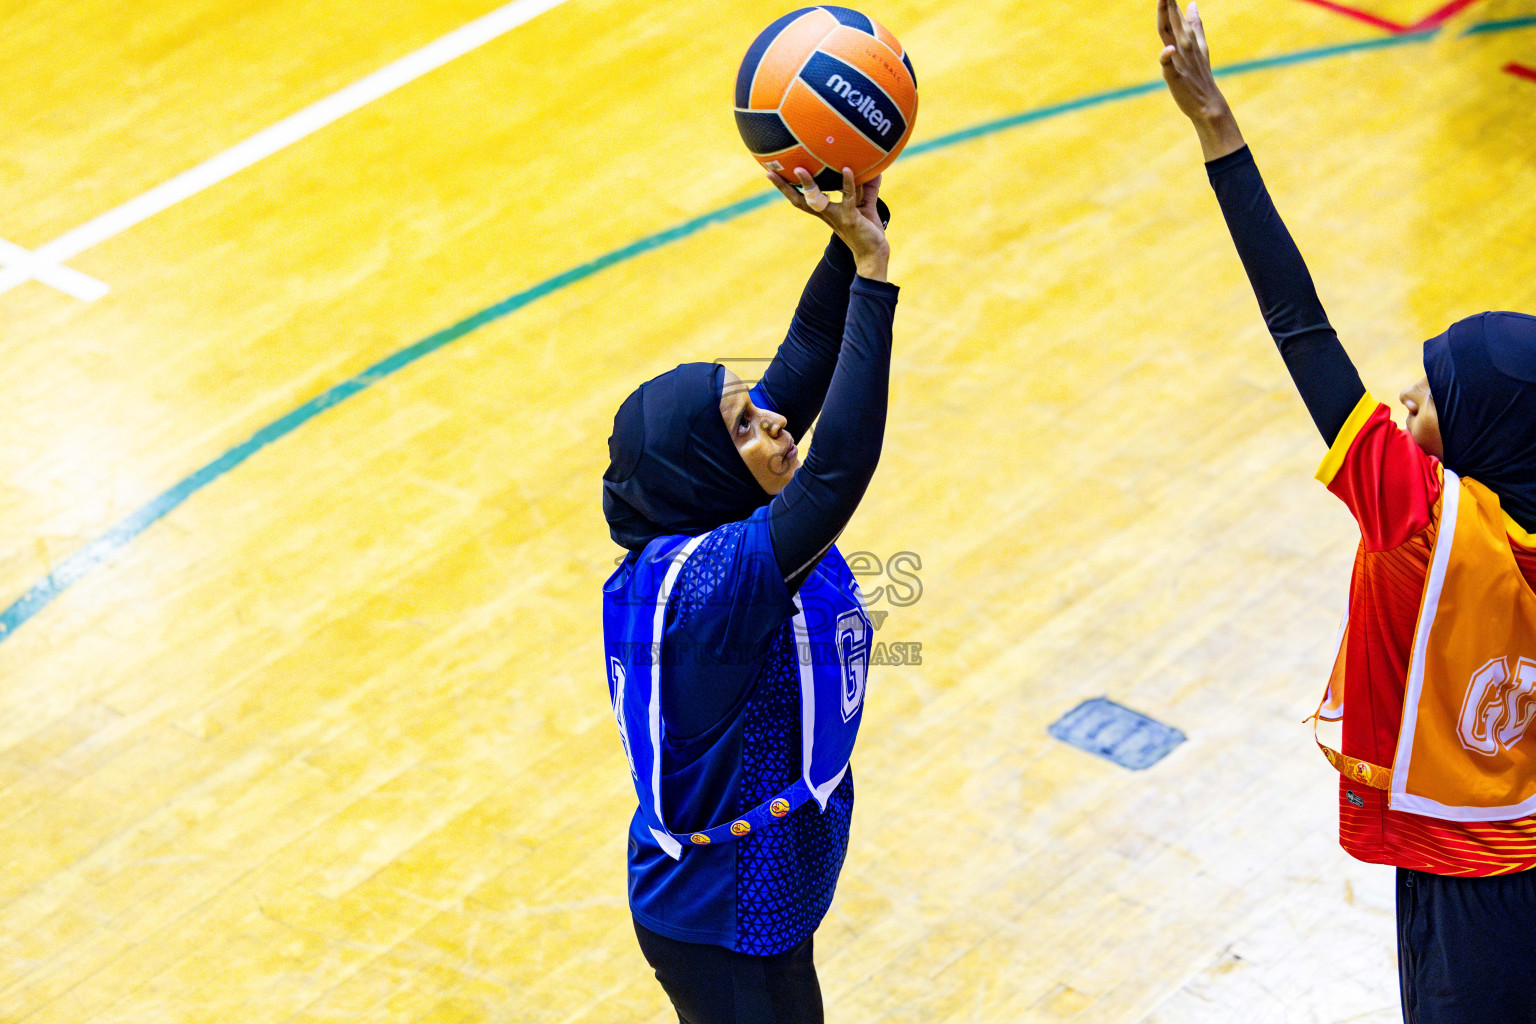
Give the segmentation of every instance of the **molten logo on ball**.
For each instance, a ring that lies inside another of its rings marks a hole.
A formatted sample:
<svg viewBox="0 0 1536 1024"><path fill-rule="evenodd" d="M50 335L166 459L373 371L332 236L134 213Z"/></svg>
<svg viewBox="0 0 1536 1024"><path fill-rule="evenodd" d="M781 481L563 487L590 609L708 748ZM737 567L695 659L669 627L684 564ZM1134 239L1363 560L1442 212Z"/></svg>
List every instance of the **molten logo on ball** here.
<svg viewBox="0 0 1536 1024"><path fill-rule="evenodd" d="M841 96L858 114L862 116L883 136L887 135L893 126L893 122L883 114L875 98L865 95L839 74L832 74L826 83L827 88Z"/></svg>

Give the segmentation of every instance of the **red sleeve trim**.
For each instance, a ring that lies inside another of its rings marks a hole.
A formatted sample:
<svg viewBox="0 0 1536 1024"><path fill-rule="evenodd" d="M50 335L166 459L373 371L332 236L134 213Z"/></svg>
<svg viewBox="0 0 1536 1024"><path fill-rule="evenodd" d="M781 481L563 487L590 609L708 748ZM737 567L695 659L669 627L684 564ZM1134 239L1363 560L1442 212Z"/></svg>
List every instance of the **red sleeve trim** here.
<svg viewBox="0 0 1536 1024"><path fill-rule="evenodd" d="M1442 488L1440 462L1423 451L1406 431L1393 422L1390 409L1367 393L1352 411L1320 467L1316 476L1347 506L1358 523L1366 551L1392 550L1433 524L1432 510Z"/></svg>

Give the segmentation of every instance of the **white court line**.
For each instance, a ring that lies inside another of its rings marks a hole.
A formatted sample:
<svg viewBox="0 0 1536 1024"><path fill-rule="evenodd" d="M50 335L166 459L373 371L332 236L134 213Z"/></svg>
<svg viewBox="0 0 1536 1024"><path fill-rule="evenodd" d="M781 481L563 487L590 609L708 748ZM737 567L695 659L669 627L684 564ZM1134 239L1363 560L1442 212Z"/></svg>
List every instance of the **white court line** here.
<svg viewBox="0 0 1536 1024"><path fill-rule="evenodd" d="M26 280L34 279L58 287L89 302L105 294L108 286L60 264L92 246L119 234L167 208L227 178L371 102L565 2L561 0L514 0L292 115L215 156L32 251L6 243L0 249L0 295Z"/></svg>
<svg viewBox="0 0 1536 1024"><path fill-rule="evenodd" d="M60 291L87 302L92 302L108 292L110 286L71 268L37 258L33 252L0 238L0 264L14 268L16 272L24 272L27 278L35 279Z"/></svg>

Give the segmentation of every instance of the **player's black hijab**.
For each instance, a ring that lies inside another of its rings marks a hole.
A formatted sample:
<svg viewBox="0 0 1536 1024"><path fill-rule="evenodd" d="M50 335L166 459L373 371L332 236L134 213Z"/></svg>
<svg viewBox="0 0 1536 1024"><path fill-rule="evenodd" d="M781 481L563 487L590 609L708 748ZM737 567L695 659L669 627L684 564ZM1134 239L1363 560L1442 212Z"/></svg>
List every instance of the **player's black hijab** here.
<svg viewBox="0 0 1536 1024"><path fill-rule="evenodd" d="M730 438L720 412L725 367L710 363L686 363L641 385L620 405L609 441L610 462L603 482L603 507L613 541L636 552L657 536L702 533L722 524L742 520L771 499L753 477Z"/></svg>
<svg viewBox="0 0 1536 1024"><path fill-rule="evenodd" d="M1445 465L1457 473L1476 480L1498 495L1503 510L1527 531L1536 531L1536 317L1510 312L1488 312L1464 319L1424 344L1424 363L1439 421Z"/></svg>

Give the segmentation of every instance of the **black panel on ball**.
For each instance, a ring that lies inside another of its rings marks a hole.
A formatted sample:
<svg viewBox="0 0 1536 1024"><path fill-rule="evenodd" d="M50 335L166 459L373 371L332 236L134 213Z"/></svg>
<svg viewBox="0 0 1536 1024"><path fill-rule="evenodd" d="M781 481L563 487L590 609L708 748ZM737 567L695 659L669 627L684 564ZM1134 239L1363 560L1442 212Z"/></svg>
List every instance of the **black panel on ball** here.
<svg viewBox="0 0 1536 1024"><path fill-rule="evenodd" d="M735 114L738 130L750 153L759 156L782 152L800 144L776 111L754 111L736 110Z"/></svg>
<svg viewBox="0 0 1536 1024"><path fill-rule="evenodd" d="M750 101L751 87L759 65L765 52L786 26L814 8L805 8L790 12L777 19L759 34L751 45L739 69L735 89L735 106L746 107Z"/></svg>
<svg viewBox="0 0 1536 1024"><path fill-rule="evenodd" d="M875 35L874 27L870 19L858 11L843 7L824 5L820 5L821 9L833 15L842 25L860 30L870 35Z"/></svg>

